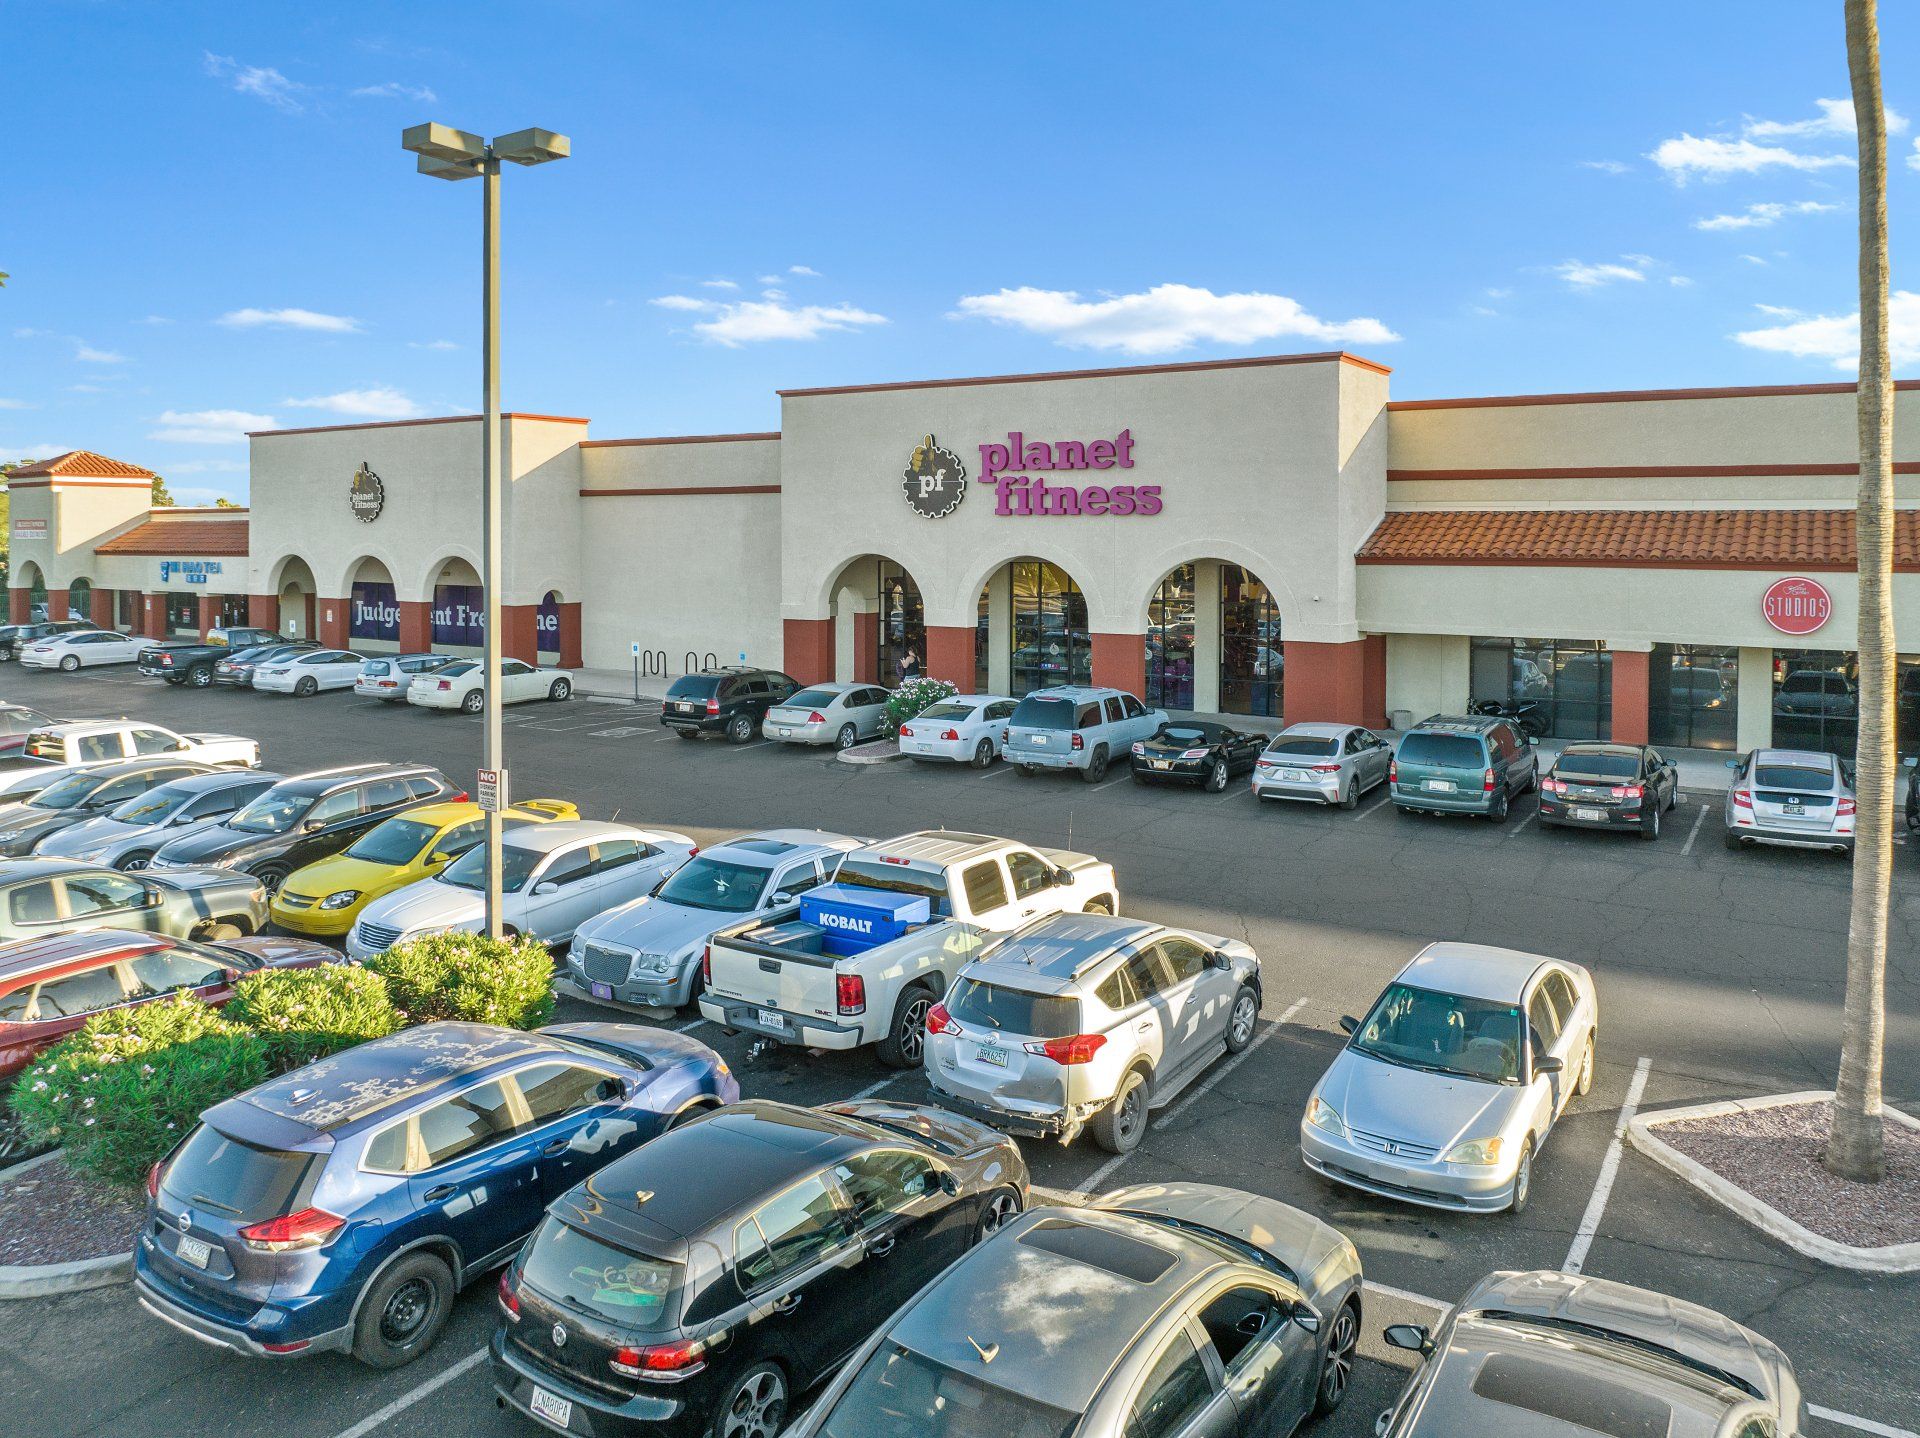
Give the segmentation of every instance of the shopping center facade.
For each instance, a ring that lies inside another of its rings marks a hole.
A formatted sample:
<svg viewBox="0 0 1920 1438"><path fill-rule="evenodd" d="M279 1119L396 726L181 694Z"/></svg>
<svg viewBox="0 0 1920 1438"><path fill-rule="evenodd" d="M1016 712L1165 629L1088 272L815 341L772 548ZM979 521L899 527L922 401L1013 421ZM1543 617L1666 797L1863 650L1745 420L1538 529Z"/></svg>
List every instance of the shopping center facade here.
<svg viewBox="0 0 1920 1438"><path fill-rule="evenodd" d="M667 674L711 661L780 667L798 678L889 682L915 670L995 693L1070 681L1115 685L1169 708L1254 716L1261 727L1313 718L1387 725L1491 697L1541 703L1553 733L1729 750L1780 741L1850 749L1853 714L1855 420L1852 384L1391 401L1386 367L1333 353L783 391L778 433L594 439L586 419L513 413L505 421L507 555L502 597L507 652L573 666ZM481 424L473 416L256 433L250 440L251 510L149 510L146 469L82 452L16 471L12 483L11 612L74 607L101 623L161 635L239 619L368 651L477 644ZM1897 402L1896 620L1903 643L1902 748L1920 743L1920 383L1902 383Z"/></svg>

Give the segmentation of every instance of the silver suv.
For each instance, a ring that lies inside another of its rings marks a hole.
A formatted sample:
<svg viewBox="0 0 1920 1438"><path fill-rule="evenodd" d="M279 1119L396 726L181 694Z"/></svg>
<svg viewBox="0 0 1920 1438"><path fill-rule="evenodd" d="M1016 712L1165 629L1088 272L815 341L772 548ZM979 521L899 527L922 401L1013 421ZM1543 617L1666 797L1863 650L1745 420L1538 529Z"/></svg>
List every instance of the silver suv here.
<svg viewBox="0 0 1920 1438"><path fill-rule="evenodd" d="M1850 853L1854 847L1857 806L1850 767L1833 753L1761 748L1727 764L1735 773L1725 801L1725 846L1732 851L1754 842L1839 849Z"/></svg>
<svg viewBox="0 0 1920 1438"><path fill-rule="evenodd" d="M1087 1126L1101 1147L1116 1154L1131 1151L1143 1136L1150 1110L1167 1104L1219 1055L1243 1051L1252 1039L1261 1003L1261 970L1255 953L1240 941L1103 914L1069 914L1038 921L963 969L945 999L927 1017L926 1074L943 1104L1010 1132L1072 1140Z"/></svg>
<svg viewBox="0 0 1920 1438"><path fill-rule="evenodd" d="M1017 765L1021 775L1031 776L1043 769L1073 769L1088 783L1100 782L1113 758L1130 756L1133 743L1151 737L1168 718L1164 711L1146 708L1135 696L1111 688L1064 686L1031 691L1009 716L1002 756Z"/></svg>

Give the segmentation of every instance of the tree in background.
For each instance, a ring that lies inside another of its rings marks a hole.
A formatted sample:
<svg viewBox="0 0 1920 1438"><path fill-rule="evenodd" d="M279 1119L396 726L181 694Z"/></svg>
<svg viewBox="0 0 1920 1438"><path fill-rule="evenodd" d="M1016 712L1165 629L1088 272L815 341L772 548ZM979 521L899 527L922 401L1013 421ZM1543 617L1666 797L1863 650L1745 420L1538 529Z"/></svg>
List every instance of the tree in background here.
<svg viewBox="0 0 1920 1438"><path fill-rule="evenodd" d="M9 494L4 483L0 483L0 582L4 581L10 569L8 550L11 531L9 511ZM24 459L0 463L0 481L15 469L28 462Z"/></svg>
<svg viewBox="0 0 1920 1438"><path fill-rule="evenodd" d="M152 507L174 507L176 502L168 489L164 479L156 475L152 482L150 503Z"/></svg>

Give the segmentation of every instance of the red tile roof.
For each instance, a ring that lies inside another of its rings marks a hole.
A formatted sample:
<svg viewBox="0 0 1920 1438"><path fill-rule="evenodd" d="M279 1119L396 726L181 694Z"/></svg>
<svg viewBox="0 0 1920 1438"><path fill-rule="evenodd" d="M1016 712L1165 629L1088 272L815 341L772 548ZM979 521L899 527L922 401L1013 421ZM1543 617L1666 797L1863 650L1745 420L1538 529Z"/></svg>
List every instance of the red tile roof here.
<svg viewBox="0 0 1920 1438"><path fill-rule="evenodd" d="M151 518L128 531L96 546L95 552L100 555L157 556L245 557L249 552L249 521L245 518L218 518L195 513L173 518Z"/></svg>
<svg viewBox="0 0 1920 1438"><path fill-rule="evenodd" d="M77 450L16 468L7 476L10 480L32 478L84 478L151 479L156 477L153 471L89 451Z"/></svg>
<svg viewBox="0 0 1920 1438"><path fill-rule="evenodd" d="M1853 511L1832 509L1697 510L1406 511L1388 513L1356 554L1360 563L1386 564L1846 570L1856 567ZM1899 510L1894 519L1895 568L1920 572L1920 510Z"/></svg>

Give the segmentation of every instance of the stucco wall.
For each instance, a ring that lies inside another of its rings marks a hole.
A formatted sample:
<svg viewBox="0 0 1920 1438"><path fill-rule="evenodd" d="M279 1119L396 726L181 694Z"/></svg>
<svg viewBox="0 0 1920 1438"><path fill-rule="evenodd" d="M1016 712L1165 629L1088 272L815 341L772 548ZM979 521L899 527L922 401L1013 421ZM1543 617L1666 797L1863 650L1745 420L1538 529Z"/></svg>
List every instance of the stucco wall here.
<svg viewBox="0 0 1920 1438"><path fill-rule="evenodd" d="M1467 636L1392 634L1386 637L1386 708L1390 724L1396 711L1406 710L1415 724L1435 713L1462 713L1470 699L1470 640Z"/></svg>

